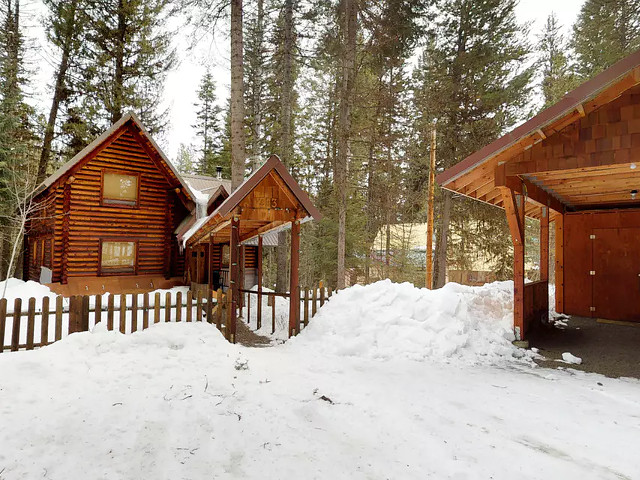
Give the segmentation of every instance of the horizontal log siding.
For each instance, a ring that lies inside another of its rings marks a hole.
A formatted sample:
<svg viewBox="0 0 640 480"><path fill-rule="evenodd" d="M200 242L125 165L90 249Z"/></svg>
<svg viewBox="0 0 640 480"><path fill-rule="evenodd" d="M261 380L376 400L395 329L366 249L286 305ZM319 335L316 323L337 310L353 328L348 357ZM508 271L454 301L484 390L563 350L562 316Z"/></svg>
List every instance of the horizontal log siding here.
<svg viewBox="0 0 640 480"><path fill-rule="evenodd" d="M100 240L138 241L137 275L162 275L165 259L164 253L166 210L173 207L168 203L180 203L175 193L171 190L168 201L166 193L171 187L161 172L131 135L125 132L109 146L75 173L75 179L71 185L71 203L68 266L68 277L99 275L99 252ZM101 174L103 169L120 171L133 174L140 173L140 196L138 209L114 205L101 205ZM59 281L61 266L62 243L59 234L56 239L55 276L54 281ZM62 189L58 188L61 197ZM59 226L62 232L62 221Z"/></svg>
<svg viewBox="0 0 640 480"><path fill-rule="evenodd" d="M34 202L40 202L48 207L35 213L35 219L30 220L27 226L27 233L29 245L27 261L28 277L30 280L39 281L40 278L41 266L52 268L52 261L54 261L52 243L54 238L57 221L57 210L56 193L53 189L44 193L40 198L36 198ZM42 256L40 253L42 239L45 240L44 262L39 261Z"/></svg>

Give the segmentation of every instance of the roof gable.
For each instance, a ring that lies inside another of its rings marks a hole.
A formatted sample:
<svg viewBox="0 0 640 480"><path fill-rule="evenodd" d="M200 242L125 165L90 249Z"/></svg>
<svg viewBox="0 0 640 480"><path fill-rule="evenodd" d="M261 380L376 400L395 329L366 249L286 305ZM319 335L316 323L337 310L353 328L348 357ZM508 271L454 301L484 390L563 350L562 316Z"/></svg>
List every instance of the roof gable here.
<svg viewBox="0 0 640 480"><path fill-rule="evenodd" d="M171 186L176 188L179 197L190 210L195 202L195 196L187 184L181 177L175 168L144 128L135 113L129 112L81 151L42 182L33 195L38 195L72 175L89 162L98 156L119 139L125 135L133 139L163 174Z"/></svg>

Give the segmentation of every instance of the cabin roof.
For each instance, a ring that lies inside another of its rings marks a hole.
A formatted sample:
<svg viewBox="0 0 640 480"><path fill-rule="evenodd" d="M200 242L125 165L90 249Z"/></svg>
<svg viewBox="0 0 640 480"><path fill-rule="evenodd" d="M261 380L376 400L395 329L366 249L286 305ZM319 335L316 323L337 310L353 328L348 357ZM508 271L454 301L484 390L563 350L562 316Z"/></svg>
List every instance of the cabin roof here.
<svg viewBox="0 0 640 480"><path fill-rule="evenodd" d="M35 196L43 192L73 171L74 167L96 150L107 147L129 123L135 126L140 136L149 143L149 147L155 152L162 163L169 171L175 179L173 183L179 184L188 200L195 202L195 195L174 166L144 127L136 114L132 112L128 112L120 119L67 162L60 167L40 184L34 193Z"/></svg>
<svg viewBox="0 0 640 480"><path fill-rule="evenodd" d="M182 174L183 179L194 189L205 193L210 196L214 193L222 186L227 192L231 192L231 180L219 178L211 176L192 174Z"/></svg>
<svg viewBox="0 0 640 480"><path fill-rule="evenodd" d="M187 243L197 243L209 233L216 232L221 232L228 227L220 227L241 204L244 199L251 194L257 186L270 175L274 175L282 181L282 188L287 188L305 212L297 212L302 223L312 219L319 220L322 216L318 209L314 206L307 194L303 191L284 166L277 155L272 155L262 166L255 171L214 211L209 215L196 221L189 230L179 235L179 240L183 245ZM285 229L288 221L271 221L263 220L262 228L255 228L256 234L240 239L243 243L255 237L277 229ZM250 219L257 226L260 220ZM221 236L227 235L224 232Z"/></svg>
<svg viewBox="0 0 640 480"><path fill-rule="evenodd" d="M518 155L526 154L528 150L598 109L611 102L636 85L640 84L640 50L637 50L608 69L569 92L559 101L541 112L503 136L479 150L437 176L437 181L443 188L501 207L499 197L491 193L495 187L495 176L496 168L510 162Z"/></svg>

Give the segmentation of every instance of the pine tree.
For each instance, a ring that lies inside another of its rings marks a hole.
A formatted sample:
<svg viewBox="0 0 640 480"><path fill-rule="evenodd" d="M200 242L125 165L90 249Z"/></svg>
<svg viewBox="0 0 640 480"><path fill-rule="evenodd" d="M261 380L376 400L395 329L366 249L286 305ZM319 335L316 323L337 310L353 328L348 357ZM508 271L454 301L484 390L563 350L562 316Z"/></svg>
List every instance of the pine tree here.
<svg viewBox="0 0 640 480"><path fill-rule="evenodd" d="M24 64L25 47L20 19L20 0L5 0L1 5L0 20L2 27L0 34L0 242L2 246L0 253L0 278L12 276L16 269L18 255L26 225L26 217L19 212L35 186L36 174L35 148L36 142L33 123L34 111L24 102L24 91L27 80Z"/></svg>
<svg viewBox="0 0 640 480"><path fill-rule="evenodd" d="M542 75L541 87L544 99L543 109L557 102L569 91L575 86L576 80L571 70L566 52L568 48L567 42L561 32L561 25L553 12L547 19L543 31L539 37L538 47L539 55L539 63Z"/></svg>
<svg viewBox="0 0 640 480"><path fill-rule="evenodd" d="M220 116L222 112L221 108L217 103L215 83L211 74L208 69L201 81L198 91L198 109L196 113L197 119L197 123L193 126L196 130L196 135L201 138L202 143L201 156L197 170L200 174L207 175L215 175L216 167L219 165L225 167L228 173L230 165L223 165L220 160L221 153L223 146L222 132L220 126Z"/></svg>
<svg viewBox="0 0 640 480"><path fill-rule="evenodd" d="M524 108L529 99L528 95L532 69L524 67L529 51L522 32L527 30L517 23L515 15L516 0L489 0L479 3L468 0L442 0L437 4L440 14L434 40L428 47L421 67L428 70L421 75L430 82L422 86L417 108L420 113L437 121L438 137L438 169L448 168L499 136L504 130L522 118ZM467 200L454 202L448 191L439 191L436 212L438 216L435 271L436 286L442 286L445 281L450 224L452 220L459 225L466 225L456 220L469 215L469 209L486 220L500 222L501 228L507 229L503 216L498 216L494 210L473 206ZM471 231L456 232L471 238ZM488 242L495 242L497 238L483 238Z"/></svg>
<svg viewBox="0 0 640 480"><path fill-rule="evenodd" d="M195 173L197 161L195 160L195 156L192 147L181 143L177 153L176 158L173 162L174 165L180 173L185 174L191 174Z"/></svg>
<svg viewBox="0 0 640 480"><path fill-rule="evenodd" d="M84 25L83 12L79 0L45 0L45 4L49 10L45 25L49 41L60 50L60 58L56 69L54 89L42 146L38 168L38 181L42 181L46 176L51 157L56 125L60 111L61 104L66 98L68 94L68 76L76 61L82 41Z"/></svg>
<svg viewBox="0 0 640 480"><path fill-rule="evenodd" d="M171 34L165 27L170 0L106 0L102 1L91 1L87 10L87 32L82 51L82 63L79 68L78 82L73 85L74 95L68 107L71 111L66 131L76 136L73 140L82 145L87 137L119 120L127 110L135 111L151 135L159 135L166 125L166 113L159 110L165 76L175 63L175 53L171 46Z"/></svg>
<svg viewBox="0 0 640 480"><path fill-rule="evenodd" d="M268 153L264 148L264 116L266 87L265 77L268 71L267 64L267 54L264 0L256 0L256 11L246 20L245 45L245 95L247 131L247 153L253 170L257 169Z"/></svg>
<svg viewBox="0 0 640 480"><path fill-rule="evenodd" d="M236 189L244 180L246 153L244 126L244 77L243 42L243 0L230 0L231 4L230 24L231 62L231 88L230 109L231 131L231 170L232 190Z"/></svg>
<svg viewBox="0 0 640 480"><path fill-rule="evenodd" d="M640 47L640 0L586 0L574 25L572 43L576 56L577 71L581 78L585 80L604 70Z"/></svg>

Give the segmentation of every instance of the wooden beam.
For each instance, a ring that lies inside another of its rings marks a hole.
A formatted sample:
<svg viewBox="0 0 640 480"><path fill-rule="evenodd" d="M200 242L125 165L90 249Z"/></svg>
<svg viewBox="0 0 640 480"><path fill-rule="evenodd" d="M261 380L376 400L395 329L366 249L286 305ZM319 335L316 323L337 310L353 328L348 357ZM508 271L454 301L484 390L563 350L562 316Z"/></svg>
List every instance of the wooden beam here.
<svg viewBox="0 0 640 480"><path fill-rule="evenodd" d="M288 222L280 221L275 221L260 227L242 236L239 241L244 242L257 236L267 233L267 232L276 228Z"/></svg>
<svg viewBox="0 0 640 480"><path fill-rule="evenodd" d="M561 213L565 211L565 205L552 195L547 192L542 188L528 180L516 176L506 175L505 164L496 168L495 173L495 182L497 187L506 187L511 190L520 194L524 195L529 199L543 206L546 206L556 211Z"/></svg>
<svg viewBox="0 0 640 480"><path fill-rule="evenodd" d="M507 187L501 187L503 201L509 225L511 231L514 250L514 262L513 266L514 280L514 307L513 311L514 321L514 333L517 340L523 340L525 332L524 305L524 278L525 232L524 228L525 220L525 211L524 198L521 194L516 194Z"/></svg>
<svg viewBox="0 0 640 480"><path fill-rule="evenodd" d="M239 273L239 229L240 225L239 216L233 214L231 221L230 246L230 272L229 285L231 298L230 307L230 324L227 330L228 339L231 343L235 343L236 339L236 323L238 303Z"/></svg>
<svg viewBox="0 0 640 480"><path fill-rule="evenodd" d="M290 300L289 323L289 337L294 336L298 333L300 323L299 319L300 315L299 272L300 228L300 221L296 220L292 222L291 231L291 251L290 274Z"/></svg>
<svg viewBox="0 0 640 480"><path fill-rule="evenodd" d="M549 211L548 207L541 207L540 228L540 280L549 281Z"/></svg>
<svg viewBox="0 0 640 480"><path fill-rule="evenodd" d="M555 218L555 284L556 282L555 290L556 312L560 313L564 313L564 215L557 215Z"/></svg>
<svg viewBox="0 0 640 480"><path fill-rule="evenodd" d="M257 261L257 289L258 293L257 312L257 328L259 328L261 324L262 312L262 298L263 264L263 240L262 235L258 236Z"/></svg>

